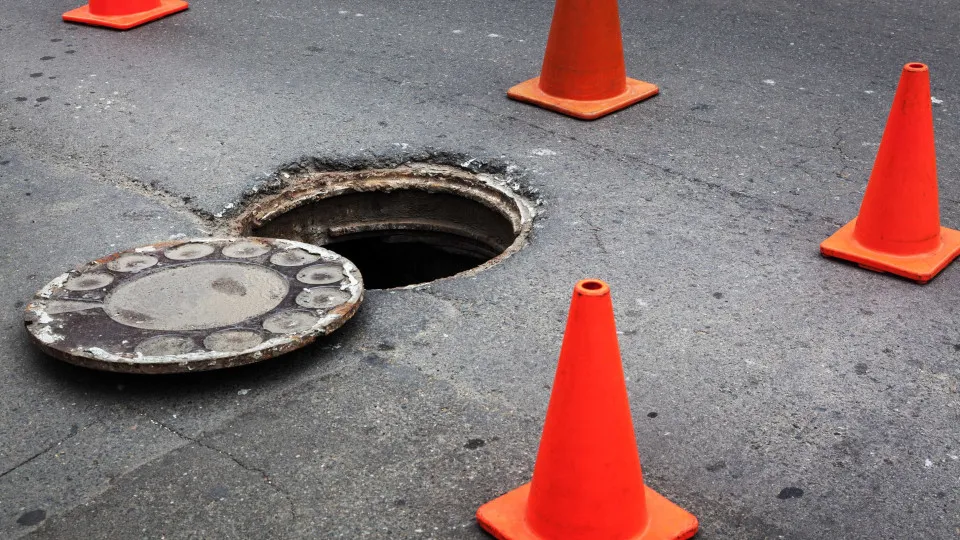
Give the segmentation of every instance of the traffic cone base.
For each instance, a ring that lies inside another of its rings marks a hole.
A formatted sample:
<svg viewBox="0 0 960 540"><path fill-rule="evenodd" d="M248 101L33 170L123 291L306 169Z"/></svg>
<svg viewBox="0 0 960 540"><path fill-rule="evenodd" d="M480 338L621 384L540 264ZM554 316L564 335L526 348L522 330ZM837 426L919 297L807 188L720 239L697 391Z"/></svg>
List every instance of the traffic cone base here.
<svg viewBox="0 0 960 540"><path fill-rule="evenodd" d="M820 247L822 255L851 261L866 269L894 274L922 283L928 282L960 254L960 231L944 227L940 228L940 245L936 250L918 255L900 256L870 249L856 240L854 233L857 220L856 218L821 243Z"/></svg>
<svg viewBox="0 0 960 540"><path fill-rule="evenodd" d="M485 530L499 540L539 540L543 539L528 526L525 517L527 502L531 484L529 483L485 504L479 508L476 515L479 523ZM649 521L641 533L626 540L685 540L694 536L698 529L698 522L697 518L648 487L644 485L646 505ZM581 538L573 534L569 538Z"/></svg>
<svg viewBox="0 0 960 540"><path fill-rule="evenodd" d="M659 93L659 88L654 84L630 78L626 78L626 90L619 95L609 98L597 100L568 99L552 95L545 92L540 88L540 77L536 77L508 89L508 97L520 101L529 103L573 117L585 120L593 120L647 99Z"/></svg>
<svg viewBox="0 0 960 540"><path fill-rule="evenodd" d="M122 30L126 30L167 16L188 9L188 3L181 0L161 0L159 6L150 10L127 15L118 15L108 16L91 14L89 4L62 14L65 21L112 28Z"/></svg>

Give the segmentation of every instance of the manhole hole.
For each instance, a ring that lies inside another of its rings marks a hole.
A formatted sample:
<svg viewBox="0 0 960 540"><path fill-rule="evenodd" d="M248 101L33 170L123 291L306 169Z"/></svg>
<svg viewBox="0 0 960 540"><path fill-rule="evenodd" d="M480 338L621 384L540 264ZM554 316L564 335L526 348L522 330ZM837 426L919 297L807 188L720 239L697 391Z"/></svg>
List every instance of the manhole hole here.
<svg viewBox="0 0 960 540"><path fill-rule="evenodd" d="M234 221L230 232L241 236L252 235L282 238L328 247L354 262L362 272L366 288L383 289L420 284L447 277L475 273L501 261L522 247L529 232L534 214L533 206L494 176L474 173L448 166L428 164L410 164L397 168L342 172L313 172L288 180L286 189L251 203Z"/></svg>
<svg viewBox="0 0 960 540"><path fill-rule="evenodd" d="M350 261L326 249L293 241L261 238L231 238L163 242L110 255L62 275L40 290L26 309L25 318L30 337L48 354L75 364L103 370L136 373L168 373L215 369L261 361L304 346L319 336L333 331L354 315L362 299L363 286L359 271Z"/></svg>

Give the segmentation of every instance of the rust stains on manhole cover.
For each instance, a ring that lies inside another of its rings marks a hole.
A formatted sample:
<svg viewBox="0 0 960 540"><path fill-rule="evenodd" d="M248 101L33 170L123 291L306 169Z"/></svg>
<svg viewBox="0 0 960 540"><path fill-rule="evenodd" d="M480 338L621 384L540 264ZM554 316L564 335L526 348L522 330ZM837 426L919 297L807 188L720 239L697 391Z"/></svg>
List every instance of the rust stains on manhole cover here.
<svg viewBox="0 0 960 540"><path fill-rule="evenodd" d="M40 290L26 309L25 318L29 335L45 352L70 363L102 370L133 373L170 373L217 369L265 360L311 343L317 337L332 332L353 316L363 298L363 284L359 271L350 261L327 249L289 240L257 238L231 238L162 242L110 255L62 275Z"/></svg>

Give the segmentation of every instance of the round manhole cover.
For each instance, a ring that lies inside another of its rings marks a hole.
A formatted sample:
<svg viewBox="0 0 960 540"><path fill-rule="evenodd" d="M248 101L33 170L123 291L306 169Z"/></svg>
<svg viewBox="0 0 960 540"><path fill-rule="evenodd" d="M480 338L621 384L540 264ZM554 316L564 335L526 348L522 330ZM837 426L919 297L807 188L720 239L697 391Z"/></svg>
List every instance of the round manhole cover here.
<svg viewBox="0 0 960 540"><path fill-rule="evenodd" d="M25 320L31 337L45 352L73 364L110 371L137 373L171 373L215 369L261 361L307 345L317 337L335 331L357 311L363 295L362 277L352 262L331 251L295 241L259 238L235 238L227 239L202 239L162 242L114 254L59 276L38 292L26 309Z"/></svg>

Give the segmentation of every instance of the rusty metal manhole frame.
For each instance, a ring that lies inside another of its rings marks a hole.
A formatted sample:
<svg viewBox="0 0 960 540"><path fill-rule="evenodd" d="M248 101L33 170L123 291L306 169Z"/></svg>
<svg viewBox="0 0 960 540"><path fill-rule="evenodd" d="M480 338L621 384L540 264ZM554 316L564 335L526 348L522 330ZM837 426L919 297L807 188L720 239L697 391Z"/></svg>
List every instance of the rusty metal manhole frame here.
<svg viewBox="0 0 960 540"><path fill-rule="evenodd" d="M472 276L503 261L518 251L527 243L536 213L535 205L521 195L503 179L487 173L474 173L457 167L427 163L409 163L392 168L375 168L353 171L314 171L295 174L281 173L285 186L278 192L255 197L233 218L220 227L220 232L226 235L244 236L283 214L317 201L354 193L377 192L390 192L396 190L417 190L433 193L450 194L474 201L492 210L510 222L513 228L514 241L495 257L475 267L434 281ZM390 223L357 223L348 233L360 233L390 229ZM407 289L421 287L431 282L424 282L396 288ZM410 223L405 223L396 230L409 230Z"/></svg>
<svg viewBox="0 0 960 540"><path fill-rule="evenodd" d="M363 298L363 282L359 271L353 263L330 250L292 240L249 237L235 238L201 238L161 242L119 252L88 263L57 277L39 291L25 309L24 316L26 327L33 342L49 355L76 365L106 371L147 374L190 372L232 367L266 360L305 346L339 328L356 313ZM275 270L286 278L288 287L278 306L243 322L222 327L171 331L136 328L116 321L105 309L110 294L124 284L165 271L200 263L243 264ZM192 342L204 343L203 334L209 336L234 329L252 332L258 323L266 337L257 345L232 351L200 350L174 355L151 356L132 352L136 343L117 345L116 340L125 335L112 338L113 352L98 346L89 328L78 335L70 335L70 322L80 325L78 317L84 317L84 325L101 324L109 331L122 332L126 329L141 344L152 339L150 331L159 336L175 334L189 336ZM312 264L339 265L342 270L340 281L328 283L326 287L349 294L349 298L331 307L311 305L308 294L322 287L299 275ZM311 326L290 331L266 330L266 321L278 311L308 313L316 322ZM223 253L223 248L239 248L243 243L267 246L267 251L254 250L229 256ZM271 259L280 256L295 260Z"/></svg>

